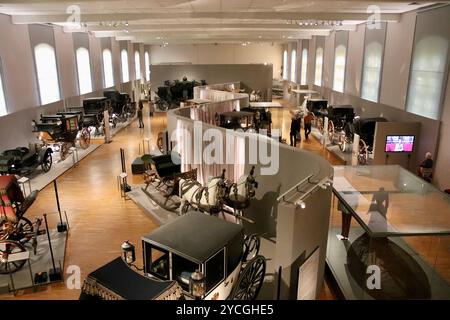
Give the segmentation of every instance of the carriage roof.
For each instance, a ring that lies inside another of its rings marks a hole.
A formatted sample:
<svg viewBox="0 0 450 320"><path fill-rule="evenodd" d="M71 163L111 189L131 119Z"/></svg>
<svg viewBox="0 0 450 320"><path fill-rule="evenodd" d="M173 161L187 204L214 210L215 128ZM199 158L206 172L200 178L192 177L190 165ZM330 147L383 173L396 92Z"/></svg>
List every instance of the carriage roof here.
<svg viewBox="0 0 450 320"><path fill-rule="evenodd" d="M160 227L151 233L143 237L143 241L149 242L162 248L191 258L199 263L203 263L212 255L224 247L238 239L242 239L243 233L243 227L235 223L228 222L224 220L202 213L191 211L186 214Z"/></svg>
<svg viewBox="0 0 450 320"><path fill-rule="evenodd" d="M252 118L254 114L253 112L241 111L232 111L230 112L225 112L220 114L220 116L234 118L239 118L251 116Z"/></svg>
<svg viewBox="0 0 450 320"><path fill-rule="evenodd" d="M83 99L83 101L101 101L108 100L108 98L106 97L93 97L89 98Z"/></svg>

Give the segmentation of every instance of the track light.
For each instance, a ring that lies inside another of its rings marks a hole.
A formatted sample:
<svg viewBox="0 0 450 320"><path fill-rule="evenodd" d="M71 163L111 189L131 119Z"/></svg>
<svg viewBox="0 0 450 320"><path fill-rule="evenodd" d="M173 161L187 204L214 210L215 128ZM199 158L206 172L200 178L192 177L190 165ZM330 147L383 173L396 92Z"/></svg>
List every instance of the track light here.
<svg viewBox="0 0 450 320"><path fill-rule="evenodd" d="M301 209L305 209L306 207L306 205L304 201L302 200L298 201L295 203L295 204L301 208Z"/></svg>

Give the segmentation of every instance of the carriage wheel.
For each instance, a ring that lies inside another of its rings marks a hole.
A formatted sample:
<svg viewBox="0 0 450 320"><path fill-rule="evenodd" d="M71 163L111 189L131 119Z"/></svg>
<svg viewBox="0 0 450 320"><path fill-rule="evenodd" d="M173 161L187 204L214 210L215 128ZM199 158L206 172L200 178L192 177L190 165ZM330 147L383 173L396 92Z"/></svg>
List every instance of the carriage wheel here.
<svg viewBox="0 0 450 320"><path fill-rule="evenodd" d="M28 219L24 217L21 217L18 222L17 226L20 231L21 234L27 236L29 235L33 235L34 231L33 223ZM27 239L28 242L30 238L26 237L23 239Z"/></svg>
<svg viewBox="0 0 450 320"><path fill-rule="evenodd" d="M334 143L334 136L335 128L334 124L332 120L329 120L328 125L328 137L330 142L333 143Z"/></svg>
<svg viewBox="0 0 450 320"><path fill-rule="evenodd" d="M160 132L158 135L157 142L157 146L160 151L164 153L163 137L163 133Z"/></svg>
<svg viewBox="0 0 450 320"><path fill-rule="evenodd" d="M339 134L338 139L338 144L341 151L345 153L346 152L348 143L347 138L345 131L341 131Z"/></svg>
<svg viewBox="0 0 450 320"><path fill-rule="evenodd" d="M320 133L323 134L324 130L324 127L323 118L318 118L317 121L317 127Z"/></svg>
<svg viewBox="0 0 450 320"><path fill-rule="evenodd" d="M52 164L52 156L51 152L46 152L44 156L44 158L42 162L41 167L44 172L48 172L51 168Z"/></svg>
<svg viewBox="0 0 450 320"><path fill-rule="evenodd" d="M13 273L21 269L26 262L26 260L24 260L7 263L2 262L3 258L5 258L9 255L16 253L25 252L26 250L24 246L17 241L9 240L5 240L0 242L0 274L4 274Z"/></svg>
<svg viewBox="0 0 450 320"><path fill-rule="evenodd" d="M66 159L69 153L69 147L67 143L62 143L60 147L60 152L59 150L61 161L62 161Z"/></svg>
<svg viewBox="0 0 450 320"><path fill-rule="evenodd" d="M265 274L266 264L265 258L261 256L257 256L257 257L250 261L240 273L239 277L231 294L230 295L230 299L235 300L255 300L262 286Z"/></svg>
<svg viewBox="0 0 450 320"><path fill-rule="evenodd" d="M363 165L367 164L368 160L368 149L366 143L363 141L365 140L360 139L359 144L359 145L358 164Z"/></svg>
<svg viewBox="0 0 450 320"><path fill-rule="evenodd" d="M91 139L90 135L90 131L86 128L83 128L80 135L79 142L80 146L82 149L86 149L89 147L90 143L90 139Z"/></svg>
<svg viewBox="0 0 450 320"><path fill-rule="evenodd" d="M249 261L253 259L258 255L260 247L260 239L257 235L252 235L248 236L246 235L244 239L244 249L243 260L244 262Z"/></svg>

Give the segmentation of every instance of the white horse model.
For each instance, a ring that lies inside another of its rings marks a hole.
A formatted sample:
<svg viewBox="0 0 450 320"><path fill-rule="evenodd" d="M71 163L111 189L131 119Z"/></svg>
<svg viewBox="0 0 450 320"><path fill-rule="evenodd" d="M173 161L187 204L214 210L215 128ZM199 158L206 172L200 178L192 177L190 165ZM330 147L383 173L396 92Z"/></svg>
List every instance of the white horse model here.
<svg viewBox="0 0 450 320"><path fill-rule="evenodd" d="M181 199L180 214L186 213L190 206L197 210L203 211L212 214L217 214L223 210L223 205L226 204L238 211L248 207L250 198L255 197L255 188L257 188L257 183L254 178L254 167L252 167L249 175L245 175L239 178L237 183L231 183L225 179L225 171L224 169L221 176L212 178L206 187L194 180L181 179L179 185L179 194Z"/></svg>

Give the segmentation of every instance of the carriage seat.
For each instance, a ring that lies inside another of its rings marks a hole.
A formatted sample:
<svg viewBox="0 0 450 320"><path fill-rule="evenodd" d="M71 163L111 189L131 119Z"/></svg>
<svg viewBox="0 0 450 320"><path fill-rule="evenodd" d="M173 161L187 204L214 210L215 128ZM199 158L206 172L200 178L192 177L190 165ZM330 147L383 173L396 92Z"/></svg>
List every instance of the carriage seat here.
<svg viewBox="0 0 450 320"><path fill-rule="evenodd" d="M165 154L167 155L153 156L150 162L151 163L155 165L155 168L157 172L160 177L166 177L173 176L173 175L181 173L181 166L180 164L176 164L172 162L172 156L169 154Z"/></svg>
<svg viewBox="0 0 450 320"><path fill-rule="evenodd" d="M17 147L19 148L8 150L6 150L3 154L4 157L11 157L15 159L13 160L18 160L23 161L27 159L32 156L33 156L28 148L24 147Z"/></svg>

